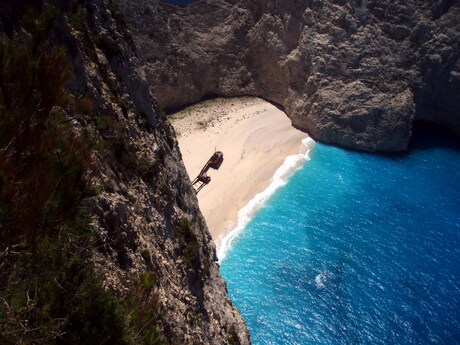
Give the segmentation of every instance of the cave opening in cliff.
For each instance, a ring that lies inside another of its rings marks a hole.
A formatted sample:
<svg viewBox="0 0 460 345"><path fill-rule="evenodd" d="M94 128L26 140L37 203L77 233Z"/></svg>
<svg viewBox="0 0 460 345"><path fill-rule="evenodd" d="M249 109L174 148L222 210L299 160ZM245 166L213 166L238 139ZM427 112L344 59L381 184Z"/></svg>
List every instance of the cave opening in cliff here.
<svg viewBox="0 0 460 345"><path fill-rule="evenodd" d="M166 107L162 108L167 115L172 115L176 113L180 112L188 108L202 103L207 101L211 101L219 98L226 99L236 99L240 98L251 97L256 98L271 104L272 105L282 112L288 117L287 113L286 113L284 105L281 104L264 97L256 95L246 94L237 95L233 96L227 96L215 93L208 93L201 97L198 101L184 104L184 105Z"/></svg>
<svg viewBox="0 0 460 345"><path fill-rule="evenodd" d="M428 121L414 121L412 128L412 136L411 136L408 148L410 150L419 149L426 150L424 149L442 148L460 151L460 137L454 134L448 127Z"/></svg>

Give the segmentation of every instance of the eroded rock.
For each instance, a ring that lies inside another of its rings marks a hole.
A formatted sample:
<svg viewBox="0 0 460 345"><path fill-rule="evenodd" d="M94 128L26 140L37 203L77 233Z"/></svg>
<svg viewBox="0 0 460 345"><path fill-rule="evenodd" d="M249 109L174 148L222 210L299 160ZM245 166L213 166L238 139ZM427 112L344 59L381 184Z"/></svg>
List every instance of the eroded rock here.
<svg viewBox="0 0 460 345"><path fill-rule="evenodd" d="M152 92L163 109L172 110L213 95L230 96L250 95L262 97L283 106L294 125L308 132L319 140L352 148L371 151L394 151L405 150L411 134L413 120L423 119L446 125L454 131L460 133L460 106L455 97L460 93L460 3L452 0L439 0L435 2L362 0L349 1L331 0L298 1L228 0L198 0L185 7L162 4L152 0L136 1L123 0L123 8L128 11L136 45L141 57Z"/></svg>

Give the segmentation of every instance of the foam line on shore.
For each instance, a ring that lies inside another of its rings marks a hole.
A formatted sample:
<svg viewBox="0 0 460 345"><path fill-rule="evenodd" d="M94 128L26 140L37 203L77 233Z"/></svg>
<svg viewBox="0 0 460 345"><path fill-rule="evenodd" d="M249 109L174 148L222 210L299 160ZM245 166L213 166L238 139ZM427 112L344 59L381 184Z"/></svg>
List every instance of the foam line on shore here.
<svg viewBox="0 0 460 345"><path fill-rule="evenodd" d="M219 263L223 261L236 240L243 230L251 220L273 195L278 189L287 184L288 180L295 172L301 168L306 161L310 160L309 153L315 144L315 141L309 137L302 140L302 151L298 154L286 157L283 163L276 171L269 186L263 191L257 194L248 204L238 211L238 218L236 227L227 234L221 241L218 251L218 257Z"/></svg>

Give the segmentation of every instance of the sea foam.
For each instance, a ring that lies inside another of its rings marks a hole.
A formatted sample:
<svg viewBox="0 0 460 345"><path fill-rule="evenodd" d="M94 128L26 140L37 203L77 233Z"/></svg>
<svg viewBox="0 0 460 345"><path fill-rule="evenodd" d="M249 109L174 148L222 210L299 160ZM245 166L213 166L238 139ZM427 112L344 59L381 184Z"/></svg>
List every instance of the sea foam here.
<svg viewBox="0 0 460 345"><path fill-rule="evenodd" d="M286 185L280 188L244 229L220 265L220 272L228 287L228 295L247 323L253 345L290 345L294 344L341 345L354 344L367 345L460 344L460 227L460 141L442 130L433 138L434 125L427 125L425 132L418 132L416 123L410 150L403 155L372 155L317 143L310 153L311 159L291 177Z"/></svg>
<svg viewBox="0 0 460 345"><path fill-rule="evenodd" d="M306 161L310 160L309 153L315 144L315 141L309 137L302 140L302 148L300 153L286 157L283 163L276 171L269 186L265 190L258 194L245 206L239 210L237 224L235 228L224 237L220 244L218 255L219 262L222 262L235 241L249 222L266 203L276 191L287 183L289 179L295 172L301 168Z"/></svg>

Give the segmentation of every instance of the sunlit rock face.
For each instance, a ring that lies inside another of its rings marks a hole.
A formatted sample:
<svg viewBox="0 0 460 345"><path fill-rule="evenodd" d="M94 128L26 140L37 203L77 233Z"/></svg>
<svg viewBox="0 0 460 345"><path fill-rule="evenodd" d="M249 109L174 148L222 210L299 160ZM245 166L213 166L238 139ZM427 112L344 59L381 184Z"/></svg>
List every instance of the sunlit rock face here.
<svg viewBox="0 0 460 345"><path fill-rule="evenodd" d="M368 151L392 151L405 150L411 134L413 120L422 119L446 125L460 134L460 106L455 97L460 93L460 4L455 0L423 2L412 0L353 0L270 1L258 0L197 0L188 5L172 5L150 0L123 0L122 7L131 14L129 18L137 48L142 60L152 92L165 110L171 110L213 95L231 96L252 95L263 97L284 107L293 124L325 142Z"/></svg>

